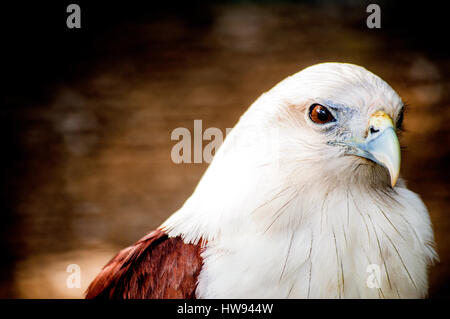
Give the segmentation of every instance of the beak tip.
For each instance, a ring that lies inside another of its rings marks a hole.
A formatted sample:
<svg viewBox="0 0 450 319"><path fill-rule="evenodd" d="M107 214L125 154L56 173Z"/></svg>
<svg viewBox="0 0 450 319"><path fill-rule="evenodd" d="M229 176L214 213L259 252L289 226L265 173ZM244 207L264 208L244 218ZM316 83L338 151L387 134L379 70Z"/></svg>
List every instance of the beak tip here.
<svg viewBox="0 0 450 319"><path fill-rule="evenodd" d="M391 187L394 188L397 183L398 179L398 176L394 176L396 177L391 178Z"/></svg>
<svg viewBox="0 0 450 319"><path fill-rule="evenodd" d="M400 163L397 164L397 165L393 167L389 165L390 166L386 166L388 172L390 177L391 185L392 189L397 183L399 178L400 172Z"/></svg>

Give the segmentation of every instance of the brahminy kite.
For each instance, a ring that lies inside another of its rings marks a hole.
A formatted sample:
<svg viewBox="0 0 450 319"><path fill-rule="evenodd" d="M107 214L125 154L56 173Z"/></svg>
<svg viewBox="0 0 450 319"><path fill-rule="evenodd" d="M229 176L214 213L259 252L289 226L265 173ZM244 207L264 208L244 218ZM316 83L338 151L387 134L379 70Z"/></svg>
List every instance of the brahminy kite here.
<svg viewBox="0 0 450 319"><path fill-rule="evenodd" d="M119 252L103 269L88 288L86 298L117 298L424 298L428 289L427 270L437 257L434 247L434 237L428 212L420 197L409 189L399 176L401 156L398 134L402 126L404 104L398 94L382 79L360 66L342 63L322 63L307 68L285 79L255 101L228 135L190 198L158 228L131 246Z"/></svg>

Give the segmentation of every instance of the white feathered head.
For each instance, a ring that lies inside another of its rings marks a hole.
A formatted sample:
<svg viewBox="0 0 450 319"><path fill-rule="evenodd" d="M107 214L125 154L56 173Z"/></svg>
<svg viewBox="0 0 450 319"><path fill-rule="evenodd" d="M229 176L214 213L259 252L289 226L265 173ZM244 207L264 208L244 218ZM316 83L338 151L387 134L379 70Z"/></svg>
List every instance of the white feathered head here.
<svg viewBox="0 0 450 319"><path fill-rule="evenodd" d="M182 222L185 232L195 234L205 233L202 229L209 229L206 233L216 234L220 229L220 223L232 216L253 212L262 206L266 209L278 210L276 198L282 202L301 193L305 202L323 202L325 196L337 188L345 188L350 185L387 192L397 183L400 167L400 147L396 132L401 124L403 105L401 98L385 81L362 67L351 64L337 63L322 63L307 68L283 80L253 103L227 137L193 194L178 214L165 223L166 229L174 229ZM270 198L271 204L266 203ZM193 235L194 240L199 236Z"/></svg>

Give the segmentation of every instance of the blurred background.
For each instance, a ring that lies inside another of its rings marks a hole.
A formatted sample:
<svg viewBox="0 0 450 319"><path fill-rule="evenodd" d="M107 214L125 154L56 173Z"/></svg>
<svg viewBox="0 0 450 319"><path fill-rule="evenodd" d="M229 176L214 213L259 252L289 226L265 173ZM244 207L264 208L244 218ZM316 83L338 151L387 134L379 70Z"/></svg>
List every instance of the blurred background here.
<svg viewBox="0 0 450 319"><path fill-rule="evenodd" d="M2 252L0 267L0 298L81 298L90 281L113 255L159 225L188 198L208 164L174 164L170 156L172 147L177 143L169 138L176 127L186 127L192 131L195 118L203 120L203 127L216 127L222 130L234 126L239 117L256 98L287 76L315 63L330 61L349 62L364 66L386 80L408 104L402 141L405 146L402 173L410 188L421 195L430 211L441 261L430 272L430 298L450 298L450 245L447 236L450 230L450 177L449 173L450 141L449 51L446 46L448 31L444 9L431 2L416 7L413 2L384 1L170 1L148 3L129 1L46 1L2 5L1 31L3 80L0 111L2 126L0 248ZM366 25L368 3L378 3L381 8L381 29L369 29ZM81 6L81 29L68 29L66 7L72 2ZM81 288L68 289L66 266L77 263L81 268Z"/></svg>

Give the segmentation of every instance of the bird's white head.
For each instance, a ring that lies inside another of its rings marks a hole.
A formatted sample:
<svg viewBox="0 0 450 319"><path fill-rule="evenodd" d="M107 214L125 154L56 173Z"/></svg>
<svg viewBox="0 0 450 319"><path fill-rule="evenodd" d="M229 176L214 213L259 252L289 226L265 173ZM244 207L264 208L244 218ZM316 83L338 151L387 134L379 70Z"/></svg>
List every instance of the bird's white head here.
<svg viewBox="0 0 450 319"><path fill-rule="evenodd" d="M287 78L257 100L241 121L246 122L251 126L276 129L278 148L279 167L288 168L284 171L293 178L298 177L302 182L310 185L317 181L327 180L330 187L335 187L345 182L376 187L394 187L399 176L400 166L400 148L397 133L401 128L403 116L403 102L396 92L383 80L362 67L351 64L337 63L323 63L309 67L298 73Z"/></svg>
<svg viewBox="0 0 450 319"><path fill-rule="evenodd" d="M164 224L170 229L181 223L185 229L193 228L192 234L200 234L204 228L214 235L220 228L225 219L233 219L239 224L244 216L262 208L270 213L262 213L262 216L268 216L285 207L283 203L291 204L292 216L302 216L295 211L305 211L317 209L317 203L323 203L329 193L353 187L357 190L390 192L397 182L400 166L400 149L396 131L401 127L403 104L399 96L385 81L362 67L351 64L337 63L322 63L307 68L285 79L257 99L244 114L226 138L193 194L178 213ZM300 193L303 200L297 202L304 207L292 205L290 198L298 198ZM284 225L293 224L288 218Z"/></svg>

